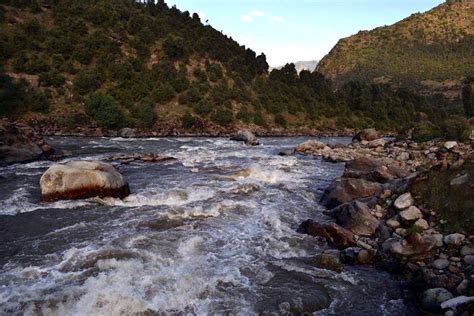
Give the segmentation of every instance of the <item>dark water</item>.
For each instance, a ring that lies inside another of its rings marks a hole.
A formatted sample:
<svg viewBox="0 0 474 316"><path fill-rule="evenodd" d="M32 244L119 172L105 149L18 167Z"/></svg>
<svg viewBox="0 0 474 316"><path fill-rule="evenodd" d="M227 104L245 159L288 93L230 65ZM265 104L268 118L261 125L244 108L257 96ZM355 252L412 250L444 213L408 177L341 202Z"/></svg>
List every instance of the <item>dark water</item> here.
<svg viewBox="0 0 474 316"><path fill-rule="evenodd" d="M322 191L334 177L341 174L344 166L306 157L279 157L277 151L293 148L308 138L268 138L262 140L263 146L250 148L224 139L191 138L129 139L51 138L50 144L73 153L72 159L102 159L118 153L153 152L174 156L178 160L161 163L145 163L137 162L117 167L131 185L132 195L125 199L93 199L81 201L40 202L39 179L51 162L39 162L0 168L0 314L77 315L230 314L295 314L306 312L321 315L407 315L412 313L401 300L400 284L387 274L370 267L348 267L342 274L315 267L308 259L327 248L322 241L295 232L300 222L308 218L324 218L317 202ZM342 142L348 139L323 139L329 142Z"/></svg>

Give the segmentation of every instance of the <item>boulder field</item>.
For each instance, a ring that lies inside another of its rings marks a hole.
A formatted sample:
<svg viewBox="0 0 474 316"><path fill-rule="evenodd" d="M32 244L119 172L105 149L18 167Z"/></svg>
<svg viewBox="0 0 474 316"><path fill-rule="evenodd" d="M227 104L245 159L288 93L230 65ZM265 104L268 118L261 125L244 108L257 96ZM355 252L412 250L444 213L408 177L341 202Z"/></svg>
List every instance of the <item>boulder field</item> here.
<svg viewBox="0 0 474 316"><path fill-rule="evenodd" d="M54 164L43 174L40 180L40 184L43 201L53 201L65 199L81 199L93 197L109 197L124 198L130 194L129 186L123 177L112 165L97 161L73 161L63 164Z"/></svg>
<svg viewBox="0 0 474 316"><path fill-rule="evenodd" d="M420 144L409 141L387 141L375 137L379 134L372 130L359 133L350 145L327 145L312 139L296 147L295 154L315 155L331 162L347 162L342 176L334 180L323 193L320 202L328 210L323 213L329 217L319 222L309 219L300 224L298 232L325 239L330 249L322 253L323 262L330 270L341 271L345 264L374 264L405 278L407 287L418 297L420 311L432 315L474 315L474 229L453 231L444 227L446 221L413 190L415 184L425 181L428 173L445 171L455 175L453 179L443 185L463 187L460 191L474 191L474 178L471 167L474 156L472 144L434 141ZM330 251L330 257L325 253Z"/></svg>

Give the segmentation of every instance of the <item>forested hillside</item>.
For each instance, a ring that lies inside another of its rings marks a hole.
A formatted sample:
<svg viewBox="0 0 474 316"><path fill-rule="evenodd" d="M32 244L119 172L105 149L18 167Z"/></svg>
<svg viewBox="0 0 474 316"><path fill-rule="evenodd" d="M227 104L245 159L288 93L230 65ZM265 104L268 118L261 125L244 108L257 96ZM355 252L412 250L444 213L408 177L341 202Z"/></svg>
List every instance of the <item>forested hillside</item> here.
<svg viewBox="0 0 474 316"><path fill-rule="evenodd" d="M347 127L359 128L373 126L388 130L394 130L415 121L422 111L433 121L439 121L445 114L435 109L423 98L404 90L392 91L388 86L351 83L342 87L335 93L330 82L317 72L303 71L298 75L294 65L290 64L269 74L265 55L259 55L201 21L198 15L169 6L163 1L140 3L130 0L8 0L3 0L0 9L0 115L23 119L37 119L51 118L66 129L78 126L96 124L101 128L117 129L125 126L151 129L169 124L193 131L222 126L229 127L296 128L341 129Z"/></svg>
<svg viewBox="0 0 474 316"><path fill-rule="evenodd" d="M328 55L319 62L317 70L335 82L339 88L348 82L356 80L366 83L389 83L395 87L404 87L428 96L441 95L451 101L460 101L461 93L466 77L474 76L474 0L449 0L428 12L414 14L396 24L377 28L371 31L362 31L355 35L347 38L341 39Z"/></svg>

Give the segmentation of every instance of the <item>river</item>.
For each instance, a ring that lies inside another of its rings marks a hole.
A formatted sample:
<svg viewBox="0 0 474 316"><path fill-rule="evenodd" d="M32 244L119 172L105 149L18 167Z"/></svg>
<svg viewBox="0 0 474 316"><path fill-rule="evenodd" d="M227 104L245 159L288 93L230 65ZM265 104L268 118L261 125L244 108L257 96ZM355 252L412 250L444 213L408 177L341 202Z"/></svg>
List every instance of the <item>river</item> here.
<svg viewBox="0 0 474 316"><path fill-rule="evenodd" d="M158 163L133 162L116 166L129 182L132 194L123 200L109 198L43 203L40 198L39 179L51 162L43 161L0 168L0 314L55 315L130 315L181 314L283 315L306 313L320 315L409 315L414 311L403 302L401 284L386 273L370 266L347 267L340 273L316 267L309 259L328 248L322 240L295 232L298 225L308 218L324 220L323 209L318 203L321 193L335 177L342 173L344 164L334 164L310 157L277 155L280 150L291 149L309 138L263 138L261 146L247 147L240 143L218 138L157 138L143 139L54 137L47 140L53 147L71 152L72 156L65 159L104 159L118 153L154 152L174 157L178 160ZM343 138L325 138L325 142L349 142Z"/></svg>

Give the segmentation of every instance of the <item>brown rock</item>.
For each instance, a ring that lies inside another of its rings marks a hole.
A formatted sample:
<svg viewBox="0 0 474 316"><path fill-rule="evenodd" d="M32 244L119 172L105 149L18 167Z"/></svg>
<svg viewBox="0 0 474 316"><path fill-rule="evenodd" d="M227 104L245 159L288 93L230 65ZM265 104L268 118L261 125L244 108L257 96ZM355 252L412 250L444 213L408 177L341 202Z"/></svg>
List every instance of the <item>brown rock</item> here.
<svg viewBox="0 0 474 316"><path fill-rule="evenodd" d="M377 228L379 223L377 219L370 213L370 209L366 204L359 201L353 201L355 202L348 203L341 205L333 210L333 215L337 218L337 223L346 229L350 230L354 234L362 236L372 236L375 232Z"/></svg>
<svg viewBox="0 0 474 316"><path fill-rule="evenodd" d="M360 132L355 136L354 135L353 142L354 140L359 141L372 141L380 138L381 135L380 134L377 130L373 128L368 128L370 129L365 129Z"/></svg>
<svg viewBox="0 0 474 316"><path fill-rule="evenodd" d="M334 223L328 224L321 224L316 222L312 220L307 220L302 223L298 229L298 232L306 234L313 236L317 236L324 237L329 244L333 245L339 249L344 249L355 245L355 239L353 233L345 229Z"/></svg>
<svg viewBox="0 0 474 316"><path fill-rule="evenodd" d="M345 203L349 202L355 199L374 196L380 194L383 190L383 186L379 183L367 181L363 179L345 178L338 178L326 189L321 199L321 204L329 208L333 208Z"/></svg>

